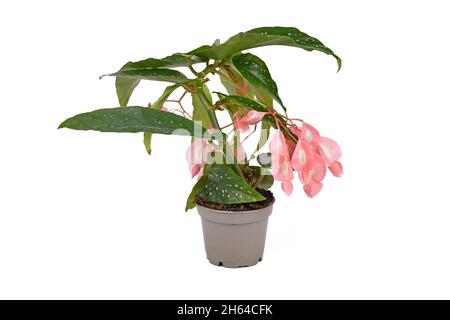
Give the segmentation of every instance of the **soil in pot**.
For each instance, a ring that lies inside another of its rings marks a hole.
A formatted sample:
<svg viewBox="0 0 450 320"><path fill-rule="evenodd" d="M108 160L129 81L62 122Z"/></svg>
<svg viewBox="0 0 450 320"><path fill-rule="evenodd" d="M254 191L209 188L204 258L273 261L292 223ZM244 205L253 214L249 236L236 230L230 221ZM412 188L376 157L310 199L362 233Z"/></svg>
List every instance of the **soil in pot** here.
<svg viewBox="0 0 450 320"><path fill-rule="evenodd" d="M215 210L224 211L243 212L245 211L256 210L264 208L274 203L275 199L271 191L267 190L257 189L258 192L266 198L265 200L256 202L237 204L225 204L211 203L200 197L198 195L195 200L196 204Z"/></svg>

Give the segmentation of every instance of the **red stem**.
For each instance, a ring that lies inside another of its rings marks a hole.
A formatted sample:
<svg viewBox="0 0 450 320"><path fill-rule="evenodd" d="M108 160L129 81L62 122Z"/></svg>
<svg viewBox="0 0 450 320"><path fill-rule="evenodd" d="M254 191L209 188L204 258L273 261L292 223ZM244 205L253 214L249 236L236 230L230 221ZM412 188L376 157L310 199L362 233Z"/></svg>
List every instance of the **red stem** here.
<svg viewBox="0 0 450 320"><path fill-rule="evenodd" d="M192 117L187 113L181 110L175 109L170 109L167 111L172 112L177 112L179 113L185 117L187 116L188 117L192 119Z"/></svg>
<svg viewBox="0 0 450 320"><path fill-rule="evenodd" d="M220 128L222 130L234 124L232 123L229 124L225 126Z"/></svg>
<svg viewBox="0 0 450 320"><path fill-rule="evenodd" d="M250 136L256 132L257 126L258 125L255 125L253 131L248 135L244 139L241 143L244 143Z"/></svg>
<svg viewBox="0 0 450 320"><path fill-rule="evenodd" d="M281 121L280 122L278 118L277 120L277 115L281 116L282 117L288 119L286 120L290 120L289 118L285 117L280 114L277 114L272 111L269 110L269 114L272 115L272 116L276 122L278 130L279 128L280 130L280 125L282 126L291 138L295 141L299 140L298 139L295 135L292 134L287 126Z"/></svg>

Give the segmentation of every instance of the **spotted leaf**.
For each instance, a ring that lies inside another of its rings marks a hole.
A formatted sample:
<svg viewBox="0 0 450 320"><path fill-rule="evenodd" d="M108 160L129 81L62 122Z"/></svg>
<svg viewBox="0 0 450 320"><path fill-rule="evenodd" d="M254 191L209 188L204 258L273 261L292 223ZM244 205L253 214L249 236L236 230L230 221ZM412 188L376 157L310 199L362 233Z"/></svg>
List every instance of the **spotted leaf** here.
<svg viewBox="0 0 450 320"><path fill-rule="evenodd" d="M250 186L242 177L235 173L230 166L223 164L213 164L209 166L208 175L208 179L206 183L199 192L198 195L209 202L223 204L245 203L265 200L265 198Z"/></svg>
<svg viewBox="0 0 450 320"><path fill-rule="evenodd" d="M308 51L312 51L314 50L322 52L332 56L335 58L338 65L338 72L342 65L342 61L331 49L324 45L321 41L316 38L312 37L296 28L292 27L260 27L248 31L245 33L257 34L261 35L265 37L280 37L277 44L296 47L304 49Z"/></svg>
<svg viewBox="0 0 450 320"><path fill-rule="evenodd" d="M262 89L271 94L274 99L285 109L285 108L280 97L279 97L277 84L275 82L272 78L267 66L263 60L252 54L248 53L235 56L232 60L233 64L236 68L249 83L258 88Z"/></svg>
<svg viewBox="0 0 450 320"><path fill-rule="evenodd" d="M170 82L180 84L186 83L190 81L184 74L176 70L169 69L165 69L161 68L162 69L149 69L127 70L122 70L115 73L109 74L105 76L122 77L141 80L149 80Z"/></svg>
<svg viewBox="0 0 450 320"><path fill-rule="evenodd" d="M115 83L117 96L119 101L120 106L126 106L134 90L139 84L141 80L149 80L170 82L178 84L183 84L192 81L179 71L168 69L140 69L138 70L121 70L115 73L102 76L113 76L117 78Z"/></svg>
<svg viewBox="0 0 450 320"><path fill-rule="evenodd" d="M205 165L203 169L203 174L194 186L190 193L186 202L185 210L186 212L191 209L192 209L196 206L195 199L200 190L204 187L208 180L208 166Z"/></svg>
<svg viewBox="0 0 450 320"><path fill-rule="evenodd" d="M192 121L181 116L171 113L144 107L132 106L134 107L101 109L90 112L79 114L64 121L58 128L66 128L78 130L93 130L103 132L128 132L132 133L141 132L147 132L160 134L198 136L202 137L206 129L196 124Z"/></svg>
<svg viewBox="0 0 450 320"><path fill-rule="evenodd" d="M178 67L189 66L193 64L208 61L205 59L203 59L198 56L191 54L176 53L161 59L154 58L150 58L138 61L126 63L121 69L122 71L133 70L138 70L158 68L169 68Z"/></svg>
<svg viewBox="0 0 450 320"><path fill-rule="evenodd" d="M228 57L241 51L253 48L266 46L277 45L296 47L309 51L316 50L332 56L336 59L339 71L341 64L341 59L329 48L316 38L310 36L294 27L260 27L235 35L222 44L217 46L202 46L188 53L202 59L220 59Z"/></svg>
<svg viewBox="0 0 450 320"><path fill-rule="evenodd" d="M236 95L227 95L222 93L216 92L215 92L220 98L221 99L219 103L222 104L229 104L233 105L242 106L261 112L265 112L267 111L267 107L249 98L244 97Z"/></svg>

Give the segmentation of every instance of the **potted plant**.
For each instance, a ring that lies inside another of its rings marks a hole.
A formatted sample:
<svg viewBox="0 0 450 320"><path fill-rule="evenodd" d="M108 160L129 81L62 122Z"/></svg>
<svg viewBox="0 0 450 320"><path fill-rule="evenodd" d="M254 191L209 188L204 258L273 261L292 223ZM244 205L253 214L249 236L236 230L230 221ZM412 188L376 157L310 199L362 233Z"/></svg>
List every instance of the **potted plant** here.
<svg viewBox="0 0 450 320"><path fill-rule="evenodd" d="M315 50L334 56L340 70L341 59L320 41L292 27L262 27L235 35L222 44L217 40L213 45L205 45L186 53L176 53L161 59L150 58L135 62L128 62L118 71L108 75L116 78L115 83L120 107L105 109L79 114L64 121L59 127L80 130L94 130L104 132L143 132L146 151L151 154L151 140L153 134L183 135L192 136L186 155L192 177L198 178L187 200L186 211L197 206L202 222L207 257L211 263L228 267L252 266L262 259L268 219L272 211L274 197L269 190L275 180L281 182L282 190L288 195L292 194L294 173L298 175L307 196L313 197L320 192L327 169L335 176L342 175L342 166L339 160L341 153L339 146L331 139L321 136L314 127L300 119L289 117L265 62L253 54L241 52L253 48L271 45L281 45L301 48L310 51ZM147 106L127 106L133 91L141 80L165 81L171 83L157 100ZM209 76L219 76L226 92L211 92L208 87ZM247 154L242 143L259 129L259 143ZM183 105L183 98L189 94L192 99L191 113ZM269 144L269 153L260 153L261 149L268 140L272 130L273 136ZM229 123L220 123L217 116L220 112L229 116ZM193 73L189 77L175 68L185 67ZM182 91L181 98L174 100L169 98L175 91ZM175 102L179 106L174 109L167 109L166 102Z"/></svg>

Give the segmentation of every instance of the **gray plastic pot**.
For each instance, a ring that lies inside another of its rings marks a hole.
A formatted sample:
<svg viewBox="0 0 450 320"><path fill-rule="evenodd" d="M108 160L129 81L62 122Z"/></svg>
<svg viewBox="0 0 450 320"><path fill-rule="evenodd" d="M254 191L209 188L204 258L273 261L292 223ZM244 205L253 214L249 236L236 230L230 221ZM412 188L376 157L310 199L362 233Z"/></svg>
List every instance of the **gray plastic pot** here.
<svg viewBox="0 0 450 320"><path fill-rule="evenodd" d="M207 258L213 265L233 268L252 266L262 261L264 250L267 227L269 217L272 213L273 203L264 208L255 210L240 212L212 210L203 206L197 205L197 209L202 220L202 225Z"/></svg>

